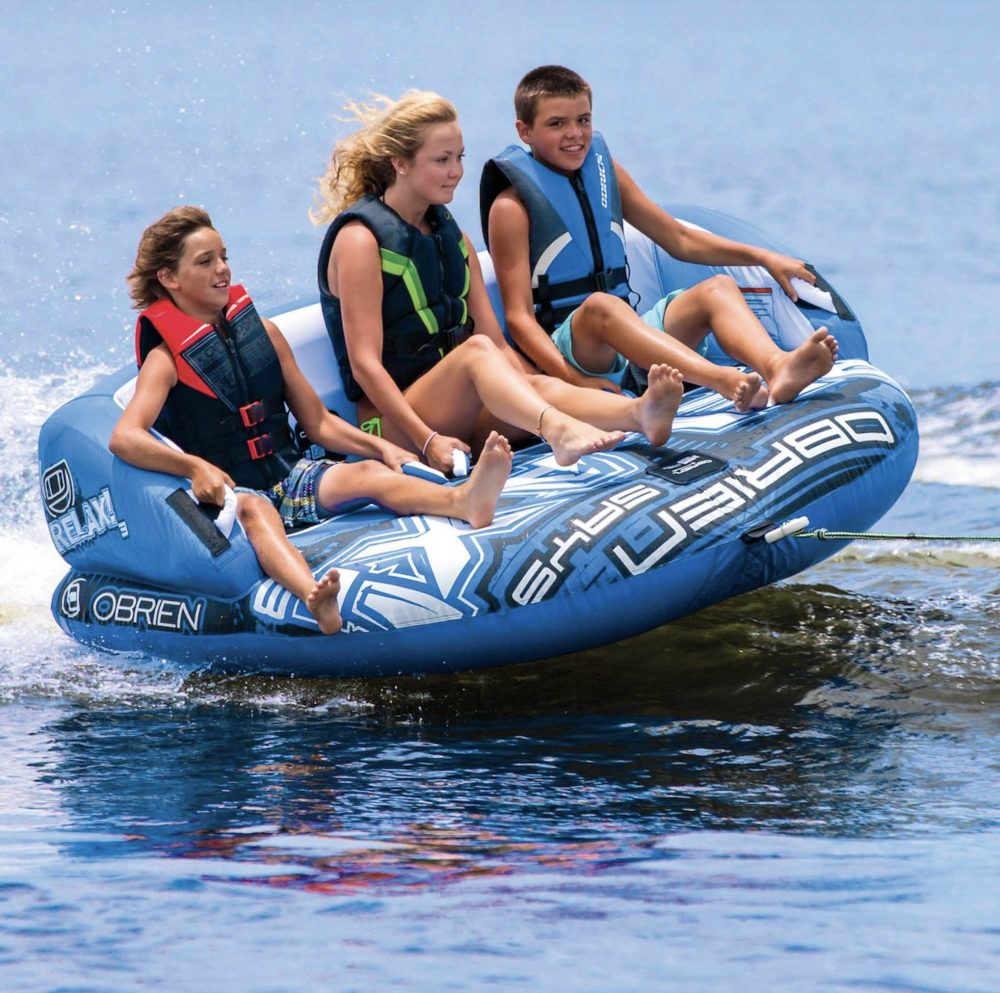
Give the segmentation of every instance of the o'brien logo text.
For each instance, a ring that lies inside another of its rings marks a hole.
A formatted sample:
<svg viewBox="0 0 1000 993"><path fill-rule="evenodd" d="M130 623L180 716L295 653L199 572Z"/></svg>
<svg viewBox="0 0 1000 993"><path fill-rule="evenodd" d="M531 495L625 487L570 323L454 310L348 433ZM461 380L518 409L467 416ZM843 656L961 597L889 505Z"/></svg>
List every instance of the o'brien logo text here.
<svg viewBox="0 0 1000 993"><path fill-rule="evenodd" d="M136 593L125 590L107 588L98 592L90 602L90 615L99 623L132 626L145 629L192 633L200 630L205 606L204 601Z"/></svg>
<svg viewBox="0 0 1000 993"><path fill-rule="evenodd" d="M112 530L117 530L123 539L129 537L127 522L118 519L108 487L102 488L97 495L81 499L77 498L75 485L66 461L62 460L45 470L42 477L42 494L49 520L50 535L58 551L64 555Z"/></svg>
<svg viewBox="0 0 1000 993"><path fill-rule="evenodd" d="M795 429L769 445L774 453L754 469L738 468L694 492L673 501L664 508L645 509L654 531L645 549L632 548L625 540L616 540L605 552L622 575L640 575L673 555L697 533L702 533L715 523L741 513L759 497L821 455L836 449L867 445L890 446L897 442L886 420L875 410L862 410L820 419ZM554 533L519 573L509 597L516 604L538 603L553 595L573 570L572 552L590 546L627 513L634 512L657 499L661 492L648 484L638 482L605 497L589 519L573 518L564 533ZM696 457L687 457L672 471L681 474L699 467Z"/></svg>
<svg viewBox="0 0 1000 993"><path fill-rule="evenodd" d="M669 476L680 477L712 464L710 459L696 455L687 455L682 458L673 466L669 470Z"/></svg>
<svg viewBox="0 0 1000 993"><path fill-rule="evenodd" d="M608 192L606 168L603 157L600 153L596 153L596 158L599 175L601 203L602 208L607 208L608 204Z"/></svg>

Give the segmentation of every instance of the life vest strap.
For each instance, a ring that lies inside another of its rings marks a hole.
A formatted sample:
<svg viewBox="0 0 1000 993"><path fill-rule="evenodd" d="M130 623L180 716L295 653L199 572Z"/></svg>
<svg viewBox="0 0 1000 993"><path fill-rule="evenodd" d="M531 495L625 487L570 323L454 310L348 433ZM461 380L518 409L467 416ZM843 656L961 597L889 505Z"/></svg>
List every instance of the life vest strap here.
<svg viewBox="0 0 1000 993"><path fill-rule="evenodd" d="M445 329L429 336L424 331L405 335L397 334L390 339L386 339L383 347L385 353L399 355L418 355L430 349L440 349L445 355L471 335L474 324L471 318L468 322Z"/></svg>
<svg viewBox="0 0 1000 993"><path fill-rule="evenodd" d="M236 413L228 415L218 422L219 431L226 432L256 427L270 417L280 417L287 418L287 412L283 399L273 399L271 400L255 400L237 409Z"/></svg>
<svg viewBox="0 0 1000 993"><path fill-rule="evenodd" d="M274 454L275 450L271 436L268 434L263 434L247 439L246 445L249 451L251 460L256 461L267 457Z"/></svg>
<svg viewBox="0 0 1000 993"><path fill-rule="evenodd" d="M627 269L622 266L589 274L577 278L556 283L551 282L545 277L544 286L550 297L565 298L593 292L610 292L617 287L627 283ZM539 285L538 290L542 290L543 284L543 277L539 277Z"/></svg>
<svg viewBox="0 0 1000 993"><path fill-rule="evenodd" d="M266 404L258 399L239 408L238 412L244 426L250 428L264 421L267 415Z"/></svg>

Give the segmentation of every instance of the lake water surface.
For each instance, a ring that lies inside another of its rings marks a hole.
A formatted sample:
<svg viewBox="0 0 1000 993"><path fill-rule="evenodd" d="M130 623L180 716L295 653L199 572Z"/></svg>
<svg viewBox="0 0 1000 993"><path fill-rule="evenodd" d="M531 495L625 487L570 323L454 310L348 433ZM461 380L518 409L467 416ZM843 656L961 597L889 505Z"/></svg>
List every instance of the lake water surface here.
<svg viewBox="0 0 1000 993"><path fill-rule="evenodd" d="M49 594L65 569L48 540L38 499L37 430L52 409L130 359L132 322L124 281L142 228L179 201L205 205L228 241L235 272L267 313L314 296L319 233L305 216L348 97L436 88L459 104L469 157L454 212L478 245L476 190L482 160L513 139L511 92L522 72L545 61L574 65L594 84L596 126L653 198L707 204L759 224L815 263L862 317L874 360L910 389L921 423L921 455L913 482L879 530L981 536L1000 535L1000 380L994 327L1000 308L1000 124L996 112L1000 9L990 2L702 3L395 3L1 3L0 290L0 988L11 993L113 993L142 989L226 991L720 990L993 993L1000 984L1000 648L997 543L863 541L790 581L722 604L642 638L571 657L448 678L320 681L204 675L158 659L102 655L68 641L48 614Z"/></svg>

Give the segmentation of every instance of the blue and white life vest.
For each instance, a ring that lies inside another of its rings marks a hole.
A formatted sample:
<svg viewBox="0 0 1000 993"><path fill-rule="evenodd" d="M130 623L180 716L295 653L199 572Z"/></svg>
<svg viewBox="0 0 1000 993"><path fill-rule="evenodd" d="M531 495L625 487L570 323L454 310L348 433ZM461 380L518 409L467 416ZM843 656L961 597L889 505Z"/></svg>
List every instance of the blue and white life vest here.
<svg viewBox="0 0 1000 993"><path fill-rule="evenodd" d="M481 224L488 248L488 217L495 198L509 186L513 186L529 215L530 227L529 253L536 318L550 334L576 306L594 291L604 291L628 300L628 289L621 195L610 154L601 134L595 132L582 168L569 177L540 163L521 147L512 145L485 164L480 185Z"/></svg>
<svg viewBox="0 0 1000 993"><path fill-rule="evenodd" d="M353 374L347 350L340 300L329 291L327 272L334 241L345 224L359 220L373 233L379 246L383 288L382 313L383 335L382 363L400 389L406 389L471 332L467 298L470 284L468 247L459 226L444 206L431 205L427 215L432 233L426 234L407 222L374 195L366 196L337 216L328 229L319 255L318 274L322 309L348 399L356 401L365 395Z"/></svg>
<svg viewBox="0 0 1000 993"><path fill-rule="evenodd" d="M229 303L219 318L227 333L223 336L217 327L200 321L179 310L170 299L161 299L138 315L135 340L137 362L140 367L151 349L165 342L177 366L178 381L169 394L155 426L183 449L226 471L238 485L262 490L287 477L298 456L288 423L288 412L283 397L283 377L277 353L249 295L241 285L234 284L229 287Z"/></svg>

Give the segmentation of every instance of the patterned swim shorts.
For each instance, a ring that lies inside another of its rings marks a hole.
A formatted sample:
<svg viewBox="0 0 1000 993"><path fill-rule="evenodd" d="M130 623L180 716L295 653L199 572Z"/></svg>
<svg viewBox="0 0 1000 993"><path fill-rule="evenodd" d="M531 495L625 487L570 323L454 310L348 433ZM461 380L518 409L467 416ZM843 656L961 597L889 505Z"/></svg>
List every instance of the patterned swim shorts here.
<svg viewBox="0 0 1000 993"><path fill-rule="evenodd" d="M278 511L286 528L318 523L332 515L317 502L316 495L321 477L330 467L339 464L328 460L317 460L303 458L295 463L288 477L266 490L256 490L240 487L237 491L257 493L269 500Z"/></svg>

